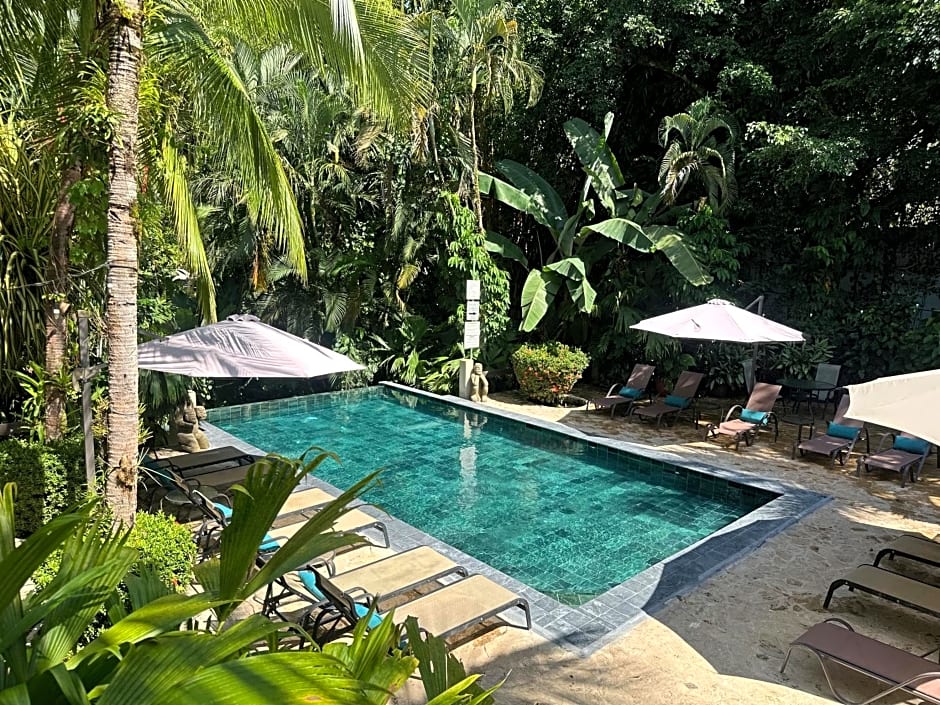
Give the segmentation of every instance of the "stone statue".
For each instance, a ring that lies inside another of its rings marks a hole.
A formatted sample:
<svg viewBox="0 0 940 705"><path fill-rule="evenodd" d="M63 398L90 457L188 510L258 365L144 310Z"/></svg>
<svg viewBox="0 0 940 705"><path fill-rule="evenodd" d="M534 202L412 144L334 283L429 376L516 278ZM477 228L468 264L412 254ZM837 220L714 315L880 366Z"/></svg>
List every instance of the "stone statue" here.
<svg viewBox="0 0 940 705"><path fill-rule="evenodd" d="M207 436L199 427L199 420L206 418L205 407L196 405L196 393L189 389L186 404L176 410L174 422L177 432L177 442L180 449L187 452L196 452L209 448L210 444Z"/></svg>
<svg viewBox="0 0 940 705"><path fill-rule="evenodd" d="M473 366L469 379L470 400L476 402L485 402L489 401L488 394L488 383L481 363L477 362Z"/></svg>

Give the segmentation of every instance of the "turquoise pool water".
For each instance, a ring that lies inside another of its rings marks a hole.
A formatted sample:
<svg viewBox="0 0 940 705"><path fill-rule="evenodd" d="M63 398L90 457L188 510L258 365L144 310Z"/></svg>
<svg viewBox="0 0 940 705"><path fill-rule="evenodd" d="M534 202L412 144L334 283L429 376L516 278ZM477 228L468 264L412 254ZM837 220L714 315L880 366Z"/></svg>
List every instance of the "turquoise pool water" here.
<svg viewBox="0 0 940 705"><path fill-rule="evenodd" d="M343 489L376 468L383 468L379 485L363 497L395 516L566 604L581 604L712 533L776 497L772 493L484 413L471 412L444 402L382 388L361 392L318 395L281 402L282 408L235 407L210 411L210 422L259 448L295 458L313 444L337 452L343 463L324 462L316 475Z"/></svg>

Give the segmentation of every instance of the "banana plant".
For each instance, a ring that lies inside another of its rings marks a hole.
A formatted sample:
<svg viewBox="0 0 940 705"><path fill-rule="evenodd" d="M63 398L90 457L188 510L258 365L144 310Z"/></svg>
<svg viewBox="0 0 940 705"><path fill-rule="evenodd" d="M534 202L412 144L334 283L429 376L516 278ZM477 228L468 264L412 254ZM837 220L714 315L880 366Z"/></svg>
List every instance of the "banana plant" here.
<svg viewBox="0 0 940 705"><path fill-rule="evenodd" d="M487 174L480 174L481 192L531 216L548 230L556 246L540 267L531 269L522 290L521 301L523 316L520 329L527 332L535 330L564 286L578 310L588 313L593 310L596 293L588 278L593 266L622 246L644 253L662 252L677 270L693 285L702 285L712 281L686 245L679 230L661 223L676 214L660 211L662 196L627 187L621 170L607 143L614 116L609 112L605 117L603 136L581 119L565 122L564 129L586 175L578 205L573 213L569 213L560 195L545 179L524 165L508 160L497 162L497 168L508 182ZM498 233L488 233L488 249L528 265L520 249ZM594 224L595 204L589 196L591 188L610 217ZM593 234L606 238L599 241Z"/></svg>
<svg viewBox="0 0 940 705"><path fill-rule="evenodd" d="M280 506L299 481L333 454L318 452L310 459L291 460L270 456L251 467L244 483L236 486L231 523L222 532L220 558L197 565L200 593L170 595L154 574L131 574L138 552L126 544L128 531L112 528L93 502L55 518L17 546L14 540L14 484L5 485L0 496L0 705L172 705L199 702L205 705L238 702L242 705L310 702L384 705L419 666L419 658L403 648L402 630L389 619L367 633L363 624L354 632L351 643L288 651L285 638L300 631L298 626L269 620L258 614L237 621L230 618L236 607L272 580L328 551L362 539L330 531L332 523L347 510L348 502L374 482L376 474L368 476L321 510L259 570L255 566L256 553ZM438 704L481 702L479 686L461 673L448 681ZM40 591L29 591L29 577L57 550L63 556L56 577ZM103 605L107 611L107 626L87 644L83 637ZM423 667L437 673L447 664L434 647L434 660Z"/></svg>

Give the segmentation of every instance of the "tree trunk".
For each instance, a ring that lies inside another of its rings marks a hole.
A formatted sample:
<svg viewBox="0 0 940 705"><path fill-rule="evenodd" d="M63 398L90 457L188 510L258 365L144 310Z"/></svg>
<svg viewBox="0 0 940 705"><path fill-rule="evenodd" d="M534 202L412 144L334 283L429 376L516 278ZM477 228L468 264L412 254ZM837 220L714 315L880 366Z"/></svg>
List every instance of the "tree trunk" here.
<svg viewBox="0 0 940 705"><path fill-rule="evenodd" d="M480 232L485 232L482 210L482 202L479 183L479 155L477 141L477 135L475 115L475 93L476 87L473 85L469 103L470 132L473 157L472 190L472 196L474 211L476 215Z"/></svg>
<svg viewBox="0 0 940 705"><path fill-rule="evenodd" d="M47 277L48 283L45 308L46 326L45 368L48 379L54 380L59 377L65 361L67 338L67 322L66 313L69 307L67 299L68 279L69 246L75 215L75 206L69 201L68 192L81 176L81 167L77 164L72 164L63 172L58 199L53 216L53 229L50 245ZM47 382L45 392L44 430L46 440L56 440L62 437L66 395L65 390L56 384Z"/></svg>
<svg viewBox="0 0 940 705"><path fill-rule="evenodd" d="M108 475L105 497L112 510L115 523L132 524L136 508L136 487L138 431L137 301L138 257L136 211L137 190L136 175L136 149L139 103L139 73L141 57L141 0L121 0L107 3L107 20L111 23L107 88L107 103L116 120L109 156L109 202L108 206L106 316L108 345L108 392L109 396L107 454Z"/></svg>

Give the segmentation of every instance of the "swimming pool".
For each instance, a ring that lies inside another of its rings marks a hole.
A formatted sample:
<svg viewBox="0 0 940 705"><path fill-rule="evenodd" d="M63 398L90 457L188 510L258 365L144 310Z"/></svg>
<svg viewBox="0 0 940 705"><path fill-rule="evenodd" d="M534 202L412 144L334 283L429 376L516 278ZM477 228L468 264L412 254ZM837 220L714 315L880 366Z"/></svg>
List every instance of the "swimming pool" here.
<svg viewBox="0 0 940 705"><path fill-rule="evenodd" d="M343 464L327 461L317 472L318 477L344 489L375 468L383 468L379 484L363 497L392 515L567 605L581 605L701 540L779 496L772 492L673 464L592 443L501 416L478 412L430 398L381 387L363 391L317 395L292 400L285 407L214 410L209 419L222 429L266 451L295 457L314 444L338 453Z"/></svg>

